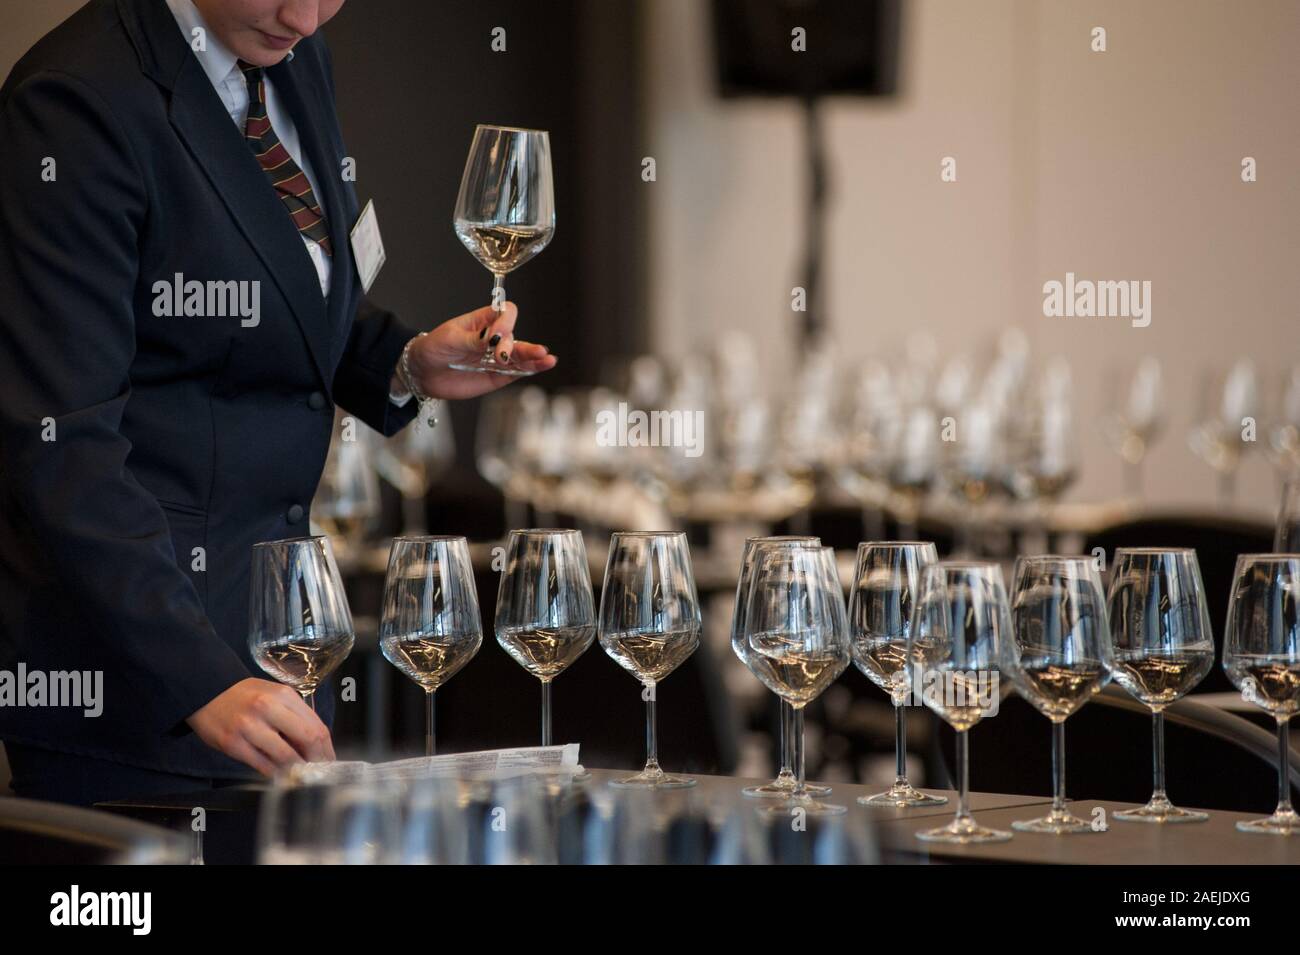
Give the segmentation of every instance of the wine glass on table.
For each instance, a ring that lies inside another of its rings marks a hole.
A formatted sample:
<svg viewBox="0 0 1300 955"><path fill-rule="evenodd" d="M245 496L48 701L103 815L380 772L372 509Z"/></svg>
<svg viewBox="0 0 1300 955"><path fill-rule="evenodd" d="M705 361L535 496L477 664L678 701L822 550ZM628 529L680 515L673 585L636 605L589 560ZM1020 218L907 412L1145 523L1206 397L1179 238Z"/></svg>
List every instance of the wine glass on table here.
<svg viewBox="0 0 1300 955"><path fill-rule="evenodd" d="M1012 823L1015 830L1055 834L1093 833L1092 824L1071 814L1066 807L1064 723L1109 681L1112 659L1105 596L1093 557L1053 556L1020 557L1016 562L1012 598L1013 639L1006 641L1002 672L1010 676L1018 693L1052 722L1054 793L1052 809L1045 817Z"/></svg>
<svg viewBox="0 0 1300 955"><path fill-rule="evenodd" d="M733 651L748 668L747 656L751 651L743 629L744 618L757 569L762 556L769 550L797 548L821 548L820 539L808 536L771 536L746 539L742 555L742 561L733 610L731 640ZM779 751L781 763L778 775L772 782L743 788L742 795L760 798L786 798L794 791L795 785L792 721L794 712L788 701L778 695L780 715L779 720ZM812 796L827 796L832 789L822 785L805 784L805 791Z"/></svg>
<svg viewBox="0 0 1300 955"><path fill-rule="evenodd" d="M762 806L763 813L786 815L798 809L809 815L835 815L847 812L844 806L821 803L806 790L804 746L804 708L824 691L846 668L850 658L846 610L831 548L794 548L774 550L762 554L750 594L742 630L750 648L743 660L755 677L793 706L796 783L785 801Z"/></svg>
<svg viewBox="0 0 1300 955"><path fill-rule="evenodd" d="M693 787L696 779L666 774L657 759L656 687L697 649L700 640L701 616L686 536L680 532L619 532L612 535L603 583L599 622L599 641L607 654L642 683L646 708L647 760L642 772L610 782L616 788L649 787L657 790Z"/></svg>
<svg viewBox="0 0 1300 955"><path fill-rule="evenodd" d="M384 588L379 631L380 648L385 658L425 691L425 756L436 753L435 716L435 692L473 658L482 644L482 627L474 575L466 538L456 536L416 536L395 538L391 547Z"/></svg>
<svg viewBox="0 0 1300 955"><path fill-rule="evenodd" d="M505 308L504 277L542 251L554 235L555 217L549 139L546 131L479 124L475 130L460 185L454 216L454 229L461 242L495 277L491 303L498 312ZM487 372L516 376L532 374L498 361L490 344L477 364L452 364L456 370Z"/></svg>
<svg viewBox="0 0 1300 955"><path fill-rule="evenodd" d="M1002 842L1012 838L1011 833L979 826L968 809L969 765L968 731L984 717L996 715L1005 687L1000 674L1001 645L1012 637L1009 605L1000 567L994 563L946 561L925 569L908 642L907 665L912 681L921 688L922 701L957 731L956 766L958 797L956 816L948 825L916 833L922 841L963 844Z"/></svg>
<svg viewBox="0 0 1300 955"><path fill-rule="evenodd" d="M1154 793L1144 807L1113 813L1117 820L1162 823L1202 822L1209 818L1207 813L1180 809L1171 803L1165 791L1164 708L1191 691L1208 673L1214 664L1215 648L1196 552L1189 549L1123 548L1116 550L1107 601L1113 654L1113 678L1129 693L1152 710Z"/></svg>
<svg viewBox="0 0 1300 955"><path fill-rule="evenodd" d="M1289 777L1289 720L1300 708L1300 593L1300 554L1242 554L1237 559L1228 610L1222 665L1232 684L1242 691L1243 698L1273 715L1277 723L1279 763L1278 803L1273 816L1237 824L1237 828L1246 833L1285 835L1300 833L1300 818L1292 807Z"/></svg>
<svg viewBox="0 0 1300 955"><path fill-rule="evenodd" d="M933 542L863 542L858 549L848 608L850 641L854 665L874 683L890 695L895 715L896 780L886 792L858 798L863 805L906 807L945 804L948 798L924 793L912 787L907 776L906 708L908 695L907 652L916 601L925 569L937 563L937 551Z"/></svg>
<svg viewBox="0 0 1300 955"><path fill-rule="evenodd" d="M353 648L355 632L352 617L328 537L315 536L258 543L253 547L251 575L249 649L253 660L271 677L294 688L314 710L314 694L319 684L341 664Z"/></svg>
<svg viewBox="0 0 1300 955"><path fill-rule="evenodd" d="M587 557L581 532L571 529L531 529L511 531L498 592L495 627L497 641L515 661L542 682L542 746L552 745L552 681L588 649L596 637L597 623Z"/></svg>

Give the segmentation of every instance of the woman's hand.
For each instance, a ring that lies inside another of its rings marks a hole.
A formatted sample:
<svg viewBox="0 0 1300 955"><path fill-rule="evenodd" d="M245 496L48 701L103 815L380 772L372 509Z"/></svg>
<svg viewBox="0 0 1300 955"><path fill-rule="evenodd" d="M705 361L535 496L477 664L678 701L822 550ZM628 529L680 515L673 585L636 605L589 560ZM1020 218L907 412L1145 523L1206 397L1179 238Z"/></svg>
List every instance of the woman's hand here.
<svg viewBox="0 0 1300 955"><path fill-rule="evenodd" d="M415 341L409 353L409 370L427 396L442 399L461 399L474 397L497 390L514 380L513 376L459 371L449 368L450 363L475 363L490 347L497 362L525 371L540 372L553 368L558 360L542 345L515 340L512 333L517 316L517 307L507 300L499 313L488 305L446 321Z"/></svg>
<svg viewBox="0 0 1300 955"><path fill-rule="evenodd" d="M329 730L295 691L286 686L259 678L249 678L236 683L187 718L187 722L204 743L270 777L279 769L303 761L329 761L335 758Z"/></svg>

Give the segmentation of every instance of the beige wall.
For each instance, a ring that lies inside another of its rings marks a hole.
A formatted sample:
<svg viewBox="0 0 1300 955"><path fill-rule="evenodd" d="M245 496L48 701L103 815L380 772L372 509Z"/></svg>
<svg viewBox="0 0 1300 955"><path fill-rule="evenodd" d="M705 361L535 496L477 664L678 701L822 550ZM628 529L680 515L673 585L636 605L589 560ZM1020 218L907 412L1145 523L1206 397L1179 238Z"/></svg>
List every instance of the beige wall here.
<svg viewBox="0 0 1300 955"><path fill-rule="evenodd" d="M1176 505L1213 502L1214 481L1185 445L1205 371L1226 358L1245 354L1279 375L1285 360L1297 361L1294 304L1300 297L1300 198L1293 169L1300 147L1295 98L1300 86L1300 5L1291 0L1095 0L1086 4L1023 0L906 0L904 94L895 103L839 102L828 110L829 147L835 180L830 226L828 316L846 359L896 348L908 328L928 327L946 347L976 351L1009 322L1023 326L1038 353L1067 355L1074 363L1084 473L1073 497L1091 500L1121 491L1120 472L1097 423L1108 368L1116 359L1154 353L1164 361L1170 410L1168 426L1148 465L1148 496ZM796 282L802 181L796 108L779 102L722 102L713 97L707 6L697 0L648 0L648 153L658 160L658 180L650 188L651 312L659 347L671 353L702 345L743 326L762 336L764 367L776 371L794 339L788 295ZM1042 316L1042 283L1068 271L1096 279L1147 279L1153 283L1153 323L1143 330L1116 319L1049 319ZM1273 471L1259 455L1242 471L1240 501L1266 514L1273 508ZM1259 182L1243 185L1238 170L1246 154L1259 160ZM940 182L940 159L957 157L958 182ZM1107 28L1108 52L1089 50L1093 26Z"/></svg>
<svg viewBox="0 0 1300 955"><path fill-rule="evenodd" d="M32 46L34 42L84 4L85 0L0 0L0 76L7 75L14 63Z"/></svg>

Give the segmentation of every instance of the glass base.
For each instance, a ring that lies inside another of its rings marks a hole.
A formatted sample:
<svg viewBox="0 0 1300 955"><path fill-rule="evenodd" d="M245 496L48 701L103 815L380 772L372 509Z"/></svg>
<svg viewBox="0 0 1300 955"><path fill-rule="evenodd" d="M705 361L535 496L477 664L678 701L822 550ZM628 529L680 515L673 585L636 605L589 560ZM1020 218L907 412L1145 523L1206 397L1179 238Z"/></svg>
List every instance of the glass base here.
<svg viewBox="0 0 1300 955"><path fill-rule="evenodd" d="M1293 811L1276 812L1270 817L1244 822L1239 822L1235 825L1238 830L1246 833L1288 836L1300 834L1300 815Z"/></svg>
<svg viewBox="0 0 1300 955"><path fill-rule="evenodd" d="M1205 822L1209 817L1208 813L1181 809L1173 805L1167 798L1154 796L1147 804L1137 809L1119 811L1112 814L1112 818L1120 821L1165 824Z"/></svg>
<svg viewBox="0 0 1300 955"><path fill-rule="evenodd" d="M697 784L697 780L693 778L670 775L660 770L655 771L643 771L634 775L610 781L608 785L613 788L620 789L679 789L692 787Z"/></svg>
<svg viewBox="0 0 1300 955"><path fill-rule="evenodd" d="M1099 832L1104 830L1095 830L1089 822L1079 818L1064 810L1054 811L1043 817L1024 821L1013 821L1012 828L1017 831L1052 834L1077 834Z"/></svg>
<svg viewBox="0 0 1300 955"><path fill-rule="evenodd" d="M915 837L923 841L954 844L971 844L1004 842L1013 838L1012 833L1006 831L987 828L976 823L972 816L954 818L947 826L917 832Z"/></svg>
<svg viewBox="0 0 1300 955"><path fill-rule="evenodd" d="M757 807L756 811L765 817L789 817L797 810L802 810L805 815L812 816L820 816L841 815L847 813L847 808L842 805L824 803L810 797L803 798L788 798L780 803L774 803Z"/></svg>
<svg viewBox="0 0 1300 955"><path fill-rule="evenodd" d="M870 796L858 797L857 802L867 806L882 807L909 808L923 806L936 806L948 803L947 797L930 795L915 789L905 781L896 781L890 789L884 792Z"/></svg>
<svg viewBox="0 0 1300 955"><path fill-rule="evenodd" d="M533 375L533 371L525 370L498 362L492 354L489 354L478 362L472 363L451 363L449 367L455 370L472 372L489 373L512 377L521 377Z"/></svg>
<svg viewBox="0 0 1300 955"><path fill-rule="evenodd" d="M742 788L741 792L744 796L752 798L771 798L782 799L789 798L795 790L797 783L793 773L783 772L770 783ZM813 784L805 784L804 792L808 795L814 797L829 795L832 787Z"/></svg>

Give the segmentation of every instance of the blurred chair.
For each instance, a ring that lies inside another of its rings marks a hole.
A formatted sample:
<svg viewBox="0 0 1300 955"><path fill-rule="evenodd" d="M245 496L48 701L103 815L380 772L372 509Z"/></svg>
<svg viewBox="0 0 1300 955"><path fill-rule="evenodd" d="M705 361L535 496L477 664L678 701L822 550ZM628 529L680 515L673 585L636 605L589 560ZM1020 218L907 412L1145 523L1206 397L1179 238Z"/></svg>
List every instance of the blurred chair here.
<svg viewBox="0 0 1300 955"><path fill-rule="evenodd" d="M4 796L0 801L0 862L7 864L50 864L73 865L102 864L186 864L190 857L188 840L179 835L159 827L103 812L55 803Z"/></svg>

